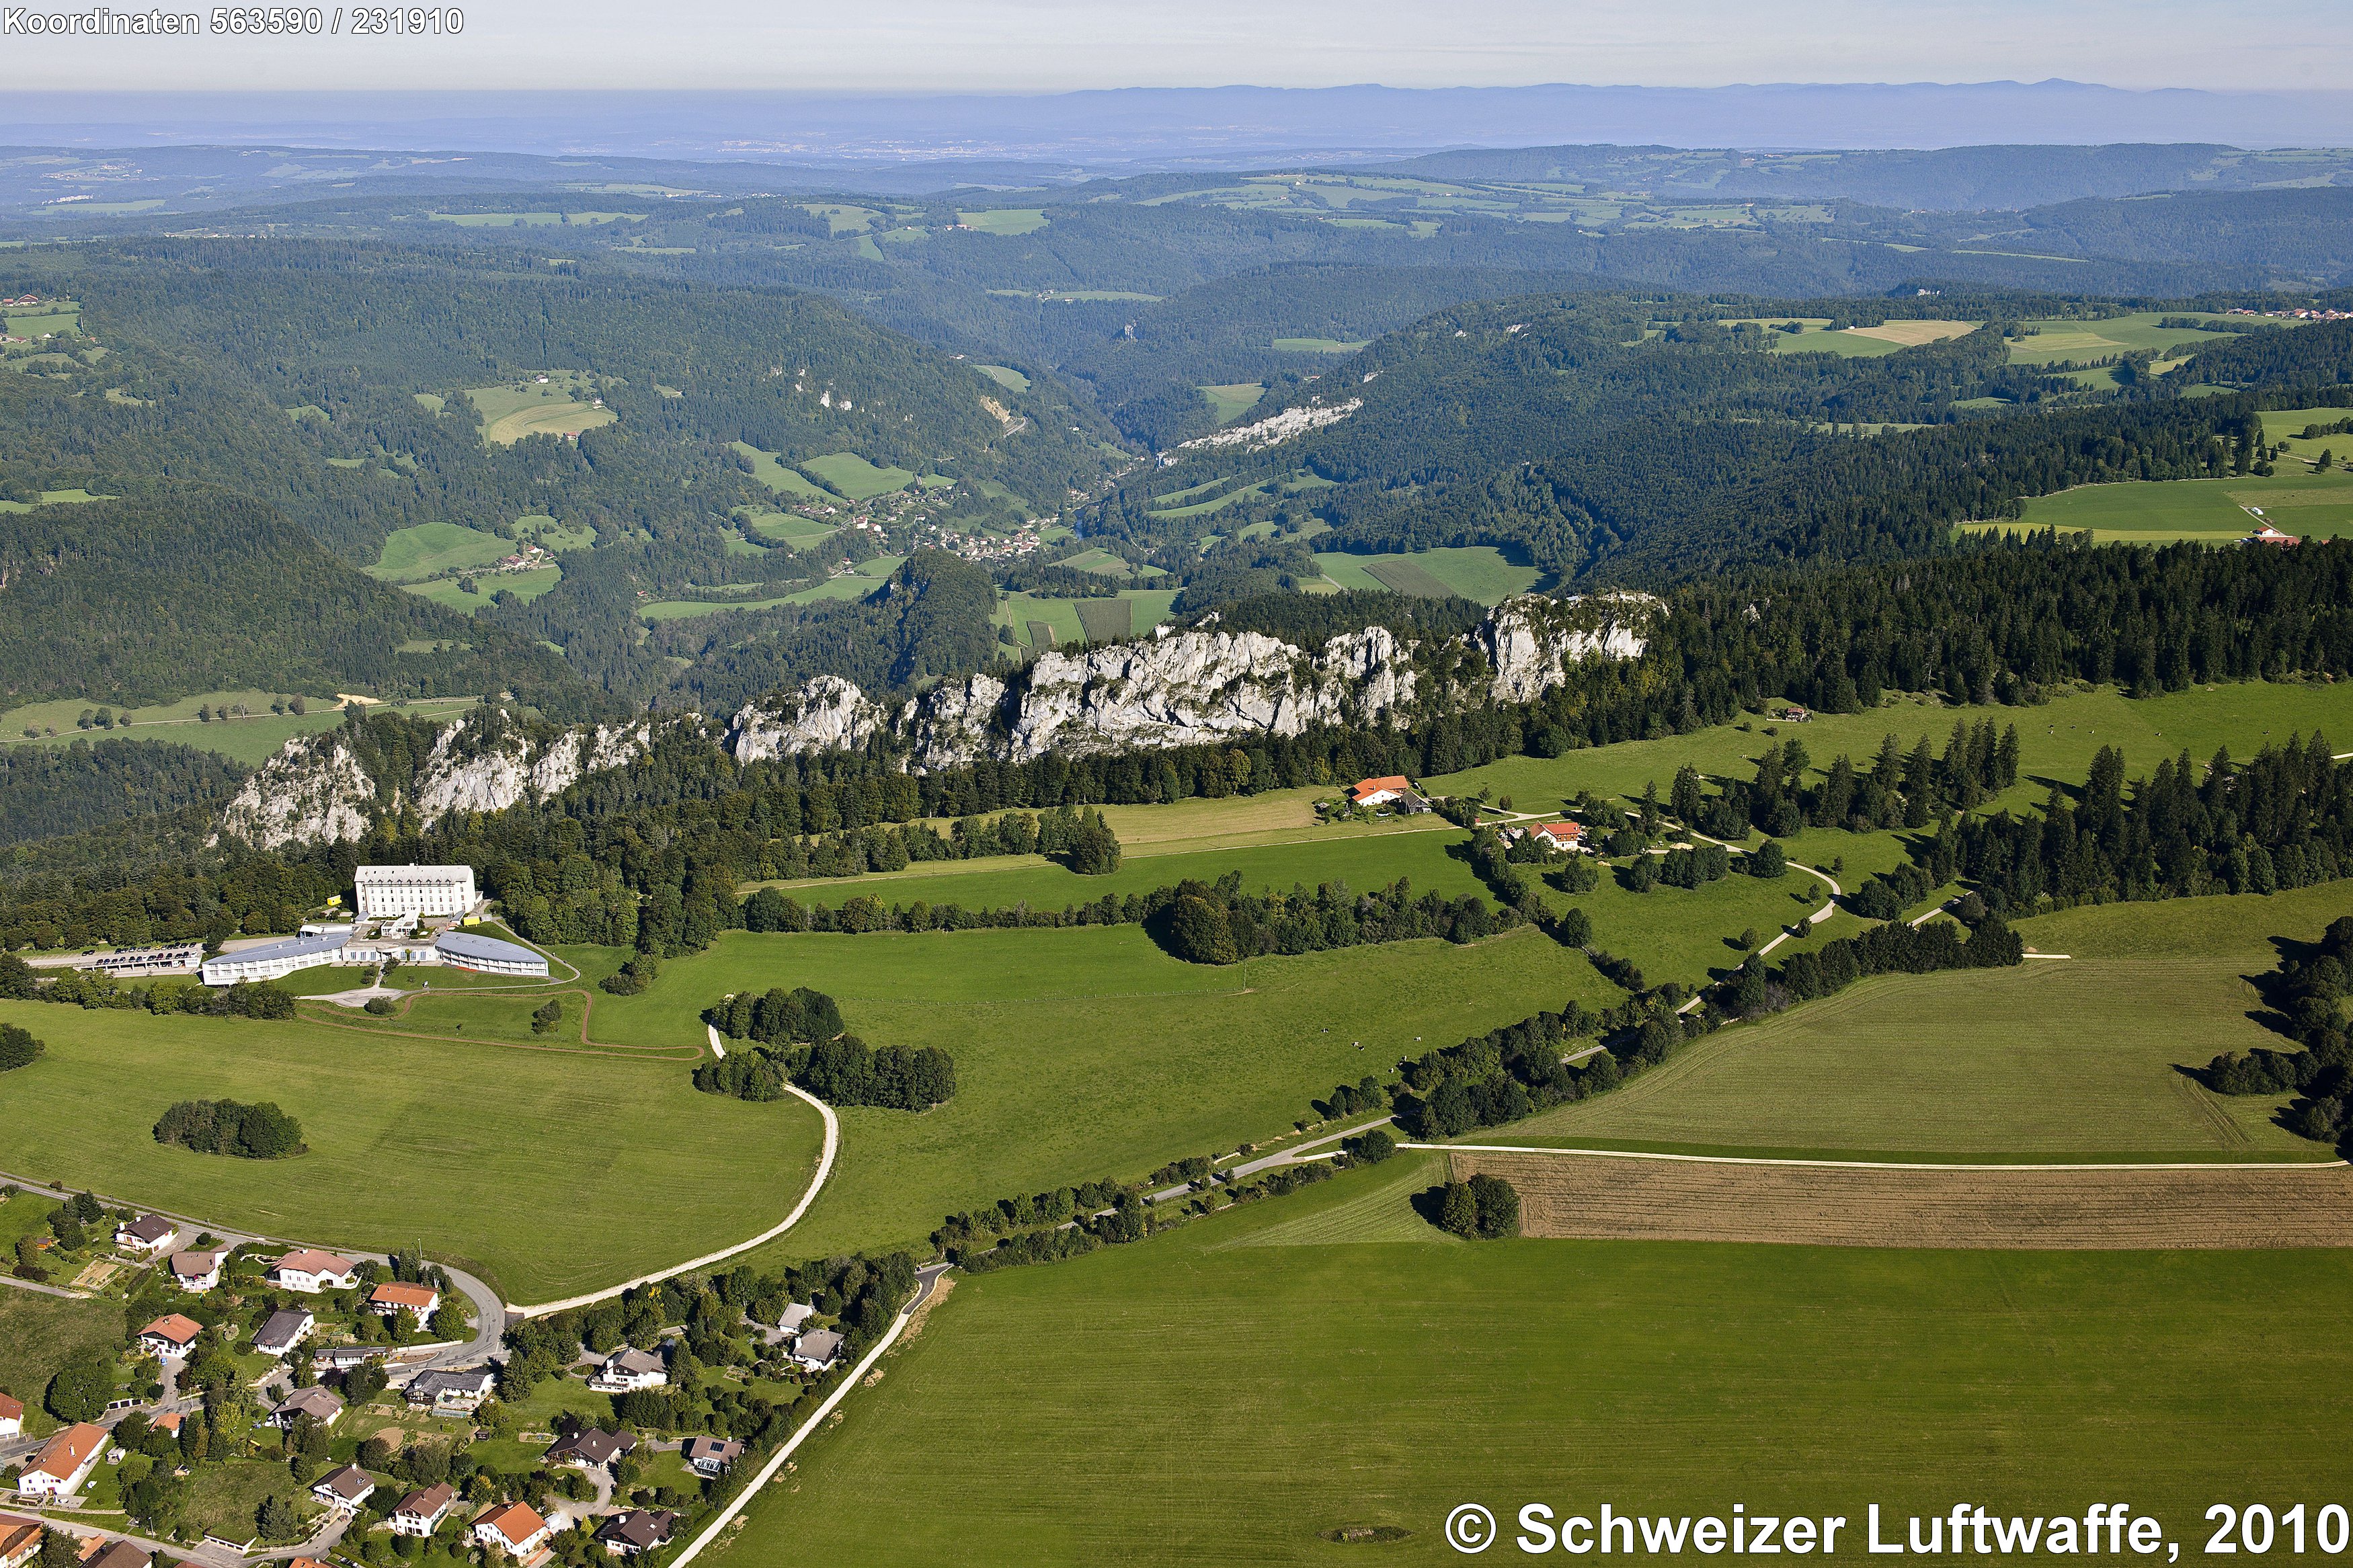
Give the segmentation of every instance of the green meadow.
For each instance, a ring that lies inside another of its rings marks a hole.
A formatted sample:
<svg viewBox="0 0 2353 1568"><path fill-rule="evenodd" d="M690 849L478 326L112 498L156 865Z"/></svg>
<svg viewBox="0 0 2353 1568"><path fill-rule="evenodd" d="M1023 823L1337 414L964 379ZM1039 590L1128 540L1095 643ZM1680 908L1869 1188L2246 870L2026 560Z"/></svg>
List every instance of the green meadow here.
<svg viewBox="0 0 2353 1568"><path fill-rule="evenodd" d="M2243 538L2266 522L2298 537L2332 538L2353 531L2353 474L2339 468L2316 473L2304 464L2288 459L2270 479L2251 475L2219 479L2129 482L2085 486L2030 500L2017 521L1969 525L1974 531L2088 531L2095 542L2156 544L2187 541L2225 543ZM2353 456L2353 437L2337 437L2341 456ZM2324 439L2298 444L2316 450L2330 444Z"/></svg>
<svg viewBox="0 0 2353 1568"><path fill-rule="evenodd" d="M1461 596L1491 605L1533 588L1542 576L1538 569L1514 562L1504 552L1492 545L1433 549L1407 554L1318 553L1314 558L1328 581L1344 589L1394 592L1425 597Z"/></svg>
<svg viewBox="0 0 2353 1568"><path fill-rule="evenodd" d="M912 470L892 467L881 467L854 453L841 452L811 458L799 465L803 470L838 493L852 500L862 500L903 489L917 478Z"/></svg>
<svg viewBox="0 0 2353 1568"><path fill-rule="evenodd" d="M494 595L504 591L527 603L553 590L561 580L562 567L553 564L522 571L486 574L476 579L476 592L467 593L459 580L444 579L402 585L409 592L443 606L467 615L491 603Z"/></svg>
<svg viewBox="0 0 2353 1568"><path fill-rule="evenodd" d="M2051 1253L1519 1240L1463 1246L1423 1225L1408 1201L1437 1178L1435 1161L1407 1159L1073 1262L966 1278L748 1512L718 1560L731 1568L845 1558L867 1564L1320 1563L1347 1557L1431 1564L1461 1561L1443 1535L1448 1511L1467 1501L1489 1506L1511 1541L1521 1504L1592 1517L1607 1500L1620 1513L1843 1516L1839 1551L1860 1554L1866 1506L1926 1517L1966 1497L2001 1515L2076 1514L2093 1499L2126 1499L2194 1551L2215 1499L2340 1497L2348 1479L2337 1411L2353 1353L2340 1336L2298 1327L2334 1321L2353 1271L2345 1252ZM1350 1547L1328 1539L1354 1528L1403 1536ZM2261 1481L2249 1492L2249 1453L2261 1454ZM1213 1461L1196 1486L1186 1455Z"/></svg>
<svg viewBox="0 0 2353 1568"><path fill-rule="evenodd" d="M467 389L464 395L481 417L483 440L492 446L509 445L536 435L574 435L614 422L617 416L610 408L593 405L596 387L592 377L570 371L550 371L543 384L536 376L501 385Z"/></svg>
<svg viewBox="0 0 2353 1568"><path fill-rule="evenodd" d="M1199 388L1210 402L1219 425L1229 424L1252 406L1264 395L1264 384L1253 383L1204 385Z"/></svg>
<svg viewBox="0 0 2353 1568"><path fill-rule="evenodd" d="M807 984L836 997L852 1031L877 1044L940 1046L956 1059L956 1097L923 1114L845 1107L837 1173L799 1228L768 1250L775 1261L923 1240L946 1214L1009 1195L1107 1176L1132 1179L1166 1161L1285 1134L1335 1082L1385 1070L1401 1055L1454 1042L1578 994L1595 1005L1616 994L1578 954L1530 928L1462 946L1434 941L1368 946L1213 968L1171 959L1134 926L854 935L727 934L708 952L665 963L656 989L635 998L599 999L594 1020L598 1038L653 1047L702 1038L699 1010L729 992ZM656 1069L686 1079L683 1064ZM742 1107L759 1115L788 1107Z"/></svg>
<svg viewBox="0 0 2353 1568"><path fill-rule="evenodd" d="M731 443L733 449L751 462L754 477L773 491L802 500L828 501L836 499L799 471L784 464L777 456L742 442Z"/></svg>
<svg viewBox="0 0 2353 1568"><path fill-rule="evenodd" d="M272 701L286 702L293 694L247 690L214 690L192 695L166 703L117 710L118 725L112 731L78 729L79 714L98 705L74 699L34 703L0 714L0 743L66 745L77 738L96 741L109 737L185 744L256 766L296 736L332 729L343 721L341 709L332 695L306 694L306 714L272 713ZM417 699L406 705L408 710L426 716L451 716L472 705L476 698ZM218 717L207 722L198 717L204 707L221 712L241 702L248 710L246 717ZM36 736L26 735L26 729L43 731Z"/></svg>
<svg viewBox="0 0 2353 1568"><path fill-rule="evenodd" d="M957 221L967 228L999 236L1018 236L1029 234L1047 226L1049 221L1043 210L1036 208L996 209L958 212Z"/></svg>
<svg viewBox="0 0 2353 1568"><path fill-rule="evenodd" d="M2192 311L2136 312L2100 320L2045 319L2025 322L2031 335L2011 341L2008 357L2012 363L2041 365L2075 363L2136 352L2154 352L2161 357L2175 358L2227 339L2225 333L2202 330L2158 327L2159 320L2178 316L2220 321L2226 319Z"/></svg>
<svg viewBox="0 0 2353 1568"><path fill-rule="evenodd" d="M55 1370L79 1352L94 1349L115 1350L121 1343L123 1326L120 1306L101 1300L66 1300L20 1289L0 1289L0 1389L23 1402L26 1436L43 1436L60 1425L42 1408L42 1396ZM22 1194L9 1199L0 1209L24 1211L25 1225L15 1212L0 1212L0 1225L11 1233L9 1240L44 1226L39 1222L54 1206L54 1200Z"/></svg>
<svg viewBox="0 0 2353 1568"><path fill-rule="evenodd" d="M438 572L485 565L514 552L514 544L496 535L447 521L433 521L403 528L386 536L376 563L368 570L385 582L406 583L435 575Z"/></svg>
<svg viewBox="0 0 2353 1568"><path fill-rule="evenodd" d="M9 1116L0 1120L0 1170L322 1245L382 1249L411 1242L486 1277L512 1300L529 1302L598 1287L736 1241L780 1219L815 1167L819 1119L799 1102L760 1107L694 1093L684 1060L580 1052L528 1034L527 1013L539 998L523 995L448 999L419 1006L506 1010L513 1019L475 1024L477 1037L411 1038L396 1023L363 1032L304 1019L276 1024L0 1002L0 1019L26 1026L48 1044L45 1056L8 1076ZM309 1152L286 1162L262 1162L202 1154L156 1142L150 1129L171 1102L199 1097L274 1100L301 1121ZM659 1042L673 1048L698 1041L699 1030Z"/></svg>
<svg viewBox="0 0 2353 1568"><path fill-rule="evenodd" d="M1003 595L995 617L998 625L1011 626L1023 645L1037 649L1047 646L1046 635L1055 647L1140 635L1170 617L1176 590L1124 589L1116 598L1095 600L1043 597L1018 591ZM1087 616L1095 617L1091 630Z"/></svg>
<svg viewBox="0 0 2353 1568"><path fill-rule="evenodd" d="M974 368L1006 389L1017 393L1027 392L1030 385L1030 378L1023 373L1011 367L993 364L975 364Z"/></svg>

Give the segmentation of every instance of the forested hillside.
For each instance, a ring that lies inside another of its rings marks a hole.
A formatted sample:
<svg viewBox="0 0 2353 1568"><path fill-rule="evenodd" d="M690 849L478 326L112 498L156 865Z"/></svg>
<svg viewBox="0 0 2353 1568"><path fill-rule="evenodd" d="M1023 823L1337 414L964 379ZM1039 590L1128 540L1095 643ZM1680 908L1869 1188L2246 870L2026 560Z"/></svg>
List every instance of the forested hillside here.
<svg viewBox="0 0 2353 1568"><path fill-rule="evenodd" d="M510 689L556 713L586 714L594 705L552 653L379 584L341 563L284 514L260 501L199 489L148 489L123 499L0 514L0 685L14 703L59 696L123 704L218 689L371 690L389 697Z"/></svg>

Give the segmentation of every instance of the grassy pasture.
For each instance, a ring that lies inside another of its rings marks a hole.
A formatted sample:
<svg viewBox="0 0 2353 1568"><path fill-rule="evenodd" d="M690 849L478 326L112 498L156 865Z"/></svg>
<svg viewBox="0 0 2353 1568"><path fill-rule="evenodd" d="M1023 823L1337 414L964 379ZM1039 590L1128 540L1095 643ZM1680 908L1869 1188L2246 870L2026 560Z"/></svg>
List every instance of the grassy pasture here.
<svg viewBox="0 0 2353 1568"><path fill-rule="evenodd" d="M903 489L917 478L912 471L895 467L879 467L855 453L842 452L812 458L799 465L803 470L840 495L856 501Z"/></svg>
<svg viewBox="0 0 2353 1568"><path fill-rule="evenodd" d="M1256 404L1264 395L1264 384L1258 383L1202 385L1200 389L1208 398L1215 411L1217 421L1221 426L1231 422Z"/></svg>
<svg viewBox="0 0 2353 1568"><path fill-rule="evenodd" d="M829 501L835 498L798 470L784 464L776 455L742 442L731 443L732 449L751 462L754 477L775 492L805 500Z"/></svg>
<svg viewBox="0 0 2353 1568"><path fill-rule="evenodd" d="M609 408L596 407L579 399L596 395L592 380L571 371L549 372L545 384L533 378L518 383L467 390L464 394L482 418L484 441L491 445L510 445L532 436L576 434L614 422L616 416Z"/></svg>
<svg viewBox="0 0 2353 1568"><path fill-rule="evenodd" d="M1408 1197L1437 1178L1434 1161L1359 1170L1311 1191L1071 1263L964 1279L839 1424L801 1448L795 1471L755 1500L721 1562L734 1568L849 1556L864 1563L1322 1563L1344 1555L1322 1532L1383 1525L1411 1534L1357 1552L1398 1563L1455 1563L1442 1524L1455 1504L1482 1500L1511 1536L1521 1502L1591 1516L1606 1498L1623 1514L1841 1514L1841 1552L1858 1552L1865 1504L1925 1518L1966 1495L2003 1514L2082 1513L2085 1497L2128 1497L2193 1549L2209 1502L2244 1492L2248 1456L2261 1453L2266 1496L2338 1495L2347 1477L2334 1412L2353 1357L2340 1336L2283 1327L2336 1321L2353 1268L2347 1253L2001 1253L1608 1242L1448 1243L1410 1214ZM1167 1471L1214 1433L1218 1474L1251 1476L1251 1485L1185 1484ZM2262 1399L2247 1399L2249 1365L2261 1365Z"/></svg>
<svg viewBox="0 0 2353 1568"><path fill-rule="evenodd" d="M120 1306L101 1300L79 1300L61 1299L15 1289L0 1289L0 1390L23 1401L26 1436L45 1435L60 1425L40 1406L49 1379L66 1361L86 1349L116 1349L123 1328ZM20 1194L5 1206L45 1216L54 1205L51 1200ZM15 1234L28 1234L37 1225L8 1226ZM10 1213L0 1218L14 1221L18 1215Z"/></svg>
<svg viewBox="0 0 2353 1568"><path fill-rule="evenodd" d="M1656 1071L1607 1096L1544 1112L1491 1141L1600 1139L1641 1143L1883 1152L2324 1159L2331 1152L2271 1124L2281 1100L2215 1096L2176 1068L2202 1066L2219 1051L2284 1043L2247 1016L2261 1005L2241 964L2198 958L2075 959L2029 962L2019 969L1877 978L1757 1025L1722 1030ZM2337 889L2338 908L2353 902L2353 890Z"/></svg>
<svg viewBox="0 0 2353 1568"><path fill-rule="evenodd" d="M553 590L561 580L562 568L554 564L523 571L491 574L477 578L477 593L466 594L459 581L448 579L403 584L405 590L443 606L467 615L491 602L493 595L504 591L527 603Z"/></svg>
<svg viewBox="0 0 2353 1568"><path fill-rule="evenodd" d="M992 209L958 212L958 222L967 228L999 236L1022 236L1047 226L1049 221L1043 210L1036 208Z"/></svg>
<svg viewBox="0 0 2353 1568"><path fill-rule="evenodd" d="M245 690L199 692L169 703L128 710L133 726L108 731L79 731L74 723L82 710L96 705L74 699L27 705L0 716L0 743L63 745L77 738L95 740L108 737L180 742L256 766L297 735L332 729L343 721L338 703L312 693L305 698L311 710L302 716L271 713L269 705L292 694ZM473 704L474 698L419 700L408 710L429 716L453 716ZM196 715L206 705L218 710L240 702L248 708L248 717L202 721ZM23 734L27 727L58 731L35 738Z"/></svg>
<svg viewBox="0 0 2353 1568"><path fill-rule="evenodd" d="M1278 337L1271 340L1270 347L1278 352L1339 355L1355 353L1367 346L1369 340L1349 342L1322 337ZM1394 226L1373 219L1371 226ZM1332 220L1344 223L1350 220Z"/></svg>
<svg viewBox="0 0 2353 1568"><path fill-rule="evenodd" d="M15 513L28 512L37 506L90 501L108 498L94 495L81 488L42 491L38 500L34 501L0 501L0 511Z"/></svg>
<svg viewBox="0 0 2353 1568"><path fill-rule="evenodd" d="M1829 318L1781 317L1744 319L1769 329L1794 319L1801 324L1800 332L1767 331L1770 351L1784 353L1830 352L1851 357L1877 357L1914 346L1947 340L1977 330L1981 322L1947 320L1898 320L1870 327L1857 327L1836 332L1829 331ZM1735 319L1726 319L1725 325L1739 324Z"/></svg>
<svg viewBox="0 0 2353 1568"><path fill-rule="evenodd" d="M2266 741L2284 743L2293 733L2353 736L2353 690L2343 681L2332 686L2253 683L2199 689L2137 702L2108 689L2058 697L2039 708L1949 710L1907 700L1857 715L1820 715L1802 726L1754 719L1678 736L1573 751L1553 760L1519 756L1423 783L1440 794L1475 793L1483 786L1511 796L1521 810L1548 810L1588 788L1599 795L1636 796L1652 781L1664 797L1678 766L1688 762L1707 774L1751 777L1756 758L1777 738L1803 741L1817 779L1841 751L1861 762L1875 753L1883 735L1895 732L1906 749L1924 733L1940 753L1957 719L2017 725L2021 747L2021 784L1998 803L2021 810L2040 803L2050 779L2080 782L2098 747L2114 744L2124 752L2129 774L2146 774L2163 757L2186 750L2202 764L2222 744L2242 759ZM1858 843L1858 836L1827 829L1823 843Z"/></svg>
<svg viewBox="0 0 2353 1568"><path fill-rule="evenodd" d="M1118 599L1126 605L1126 631L1116 634L1107 632L1115 613L1107 607L1113 602L1034 596L1026 593L1008 594L1000 600L996 616L997 624L1011 626L1028 647L1042 646L1028 630L1032 623L1050 628L1056 645L1086 641L1090 636L1082 617L1089 604L1103 605L1095 611L1107 635L1136 635L1169 618L1176 592L1169 589L1123 589Z"/></svg>
<svg viewBox="0 0 2353 1568"><path fill-rule="evenodd" d="M499 536L444 521L405 527L386 536L377 563L367 570L383 581L403 584L427 578L443 571L484 566L514 552L515 545Z"/></svg>
<svg viewBox="0 0 2353 1568"><path fill-rule="evenodd" d="M720 600L667 600L651 602L639 607L639 616L651 623L691 618L738 610L772 609L787 604L810 602L817 598L856 597L875 584L870 584L857 592L827 593L818 589L782 597ZM829 588L838 583L853 582L865 583L863 579L833 579L823 586Z"/></svg>
<svg viewBox="0 0 2353 1568"><path fill-rule="evenodd" d="M1008 391L1022 393L1029 389L1030 378L1018 370L1008 366L990 364L975 364L974 368Z"/></svg>
<svg viewBox="0 0 2353 1568"><path fill-rule="evenodd" d="M837 526L789 513L762 513L748 516L745 521L763 538L797 551L815 545L838 531Z"/></svg>
<svg viewBox="0 0 2353 1568"><path fill-rule="evenodd" d="M597 1286L742 1238L778 1218L814 1169L819 1120L804 1106L754 1106L694 1094L681 1063L469 1038L407 1038L396 1025L362 1031L307 1020L261 1023L5 1003L0 1016L37 1031L49 1051L9 1078L10 1116L0 1122L0 1169L326 1245L384 1248L411 1241L485 1275L512 1300L528 1301ZM273 1100L302 1121L310 1152L286 1163L203 1155L155 1142L149 1131L164 1109L177 1099ZM496 999L524 1042L531 995ZM487 997L438 999L419 1007L487 1009ZM659 1042L693 1045L700 1029Z"/></svg>
<svg viewBox="0 0 2353 1568"><path fill-rule="evenodd" d="M432 219L465 227L565 226L594 226L618 222L642 223L647 215L635 213L578 211L565 212L538 210L519 212L431 214Z"/></svg>
<svg viewBox="0 0 2353 1568"><path fill-rule="evenodd" d="M2203 315L2199 312L2137 312L2099 321L2045 319L2025 322L2033 334L2010 342L2010 363L2034 365L2074 363L2146 350L2168 356L2222 341L2226 333L2158 326L2158 320L2174 315Z"/></svg>
<svg viewBox="0 0 2353 1568"><path fill-rule="evenodd" d="M1326 579L1343 589L1396 592L1422 596L1462 595L1491 605L1533 586L1542 574L1534 567L1515 563L1493 545L1446 548L1405 554L1318 553L1314 557Z"/></svg>
<svg viewBox="0 0 2353 1568"><path fill-rule="evenodd" d="M598 1001L599 1037L648 1045L700 1037L699 1009L725 992L807 984L836 996L852 1030L876 1043L942 1046L956 1058L957 1097L921 1115L846 1107L837 1173L796 1234L776 1245L777 1260L921 1239L948 1213L1002 1196L1115 1173L1135 1175L1166 1160L1286 1132L1317 1094L1430 1045L1450 1043L1577 994L1595 1001L1612 991L1580 956L1529 929L1461 947L1432 940L1206 968L1170 959L1134 927L844 936L726 934L709 952L665 963L659 985L642 996Z"/></svg>
<svg viewBox="0 0 2353 1568"><path fill-rule="evenodd" d="M2085 486L2030 500L2016 522L1972 525L1974 531L2088 530L2095 541L2152 544L2188 541L2223 543L2243 538L2265 521L2298 536L2330 538L2353 531L2353 475L2339 469L2316 474L2299 463L2287 462L2270 479L2251 475L2220 479L2135 482ZM2353 454L2353 439L2338 437L2336 443ZM2325 439L2303 444L2316 449L2330 443ZM2261 508L2261 519L2248 509Z"/></svg>

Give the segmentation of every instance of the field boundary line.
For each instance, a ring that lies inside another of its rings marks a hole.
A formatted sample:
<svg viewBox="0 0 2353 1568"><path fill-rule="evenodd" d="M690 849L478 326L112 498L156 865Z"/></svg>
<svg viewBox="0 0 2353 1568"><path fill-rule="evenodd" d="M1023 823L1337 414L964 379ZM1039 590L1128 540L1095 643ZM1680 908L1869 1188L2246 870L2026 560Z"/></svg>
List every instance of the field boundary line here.
<svg viewBox="0 0 2353 1568"><path fill-rule="evenodd" d="M2341 1158L2321 1161L2239 1162L1982 1163L1927 1162L1884 1162L1813 1158L1707 1155L1688 1153L1514 1145L1399 1142L1399 1150L1460 1152L1485 1152L1621 1159L1715 1164L1942 1172L2121 1171L2155 1172L2257 1170L2334 1171L2352 1163Z"/></svg>
<svg viewBox="0 0 2353 1568"><path fill-rule="evenodd" d="M818 1110L823 1121L824 1139L819 1162L807 1190L781 1222L756 1236L726 1247L596 1291L557 1300L526 1306L505 1304L510 1319L538 1317L616 1298L631 1289L714 1264L762 1246L789 1231L804 1215L821 1192L836 1160L839 1142L839 1121L830 1106L788 1081L783 1085L787 1092Z"/></svg>

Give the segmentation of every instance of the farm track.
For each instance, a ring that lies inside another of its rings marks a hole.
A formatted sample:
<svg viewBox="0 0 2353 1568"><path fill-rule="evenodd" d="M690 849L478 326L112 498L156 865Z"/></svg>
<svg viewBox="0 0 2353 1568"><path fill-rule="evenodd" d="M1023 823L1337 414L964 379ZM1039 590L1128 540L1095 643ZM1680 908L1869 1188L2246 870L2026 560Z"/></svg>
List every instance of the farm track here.
<svg viewBox="0 0 2353 1568"><path fill-rule="evenodd" d="M1476 1173L1503 1176L1521 1193L1524 1234L1543 1237L1785 1243L1877 1247L2117 1250L2302 1248L2353 1246L2353 1168L2346 1165L1945 1167L1625 1156L1590 1151L1515 1153L1480 1150L1448 1154L1453 1180Z"/></svg>

